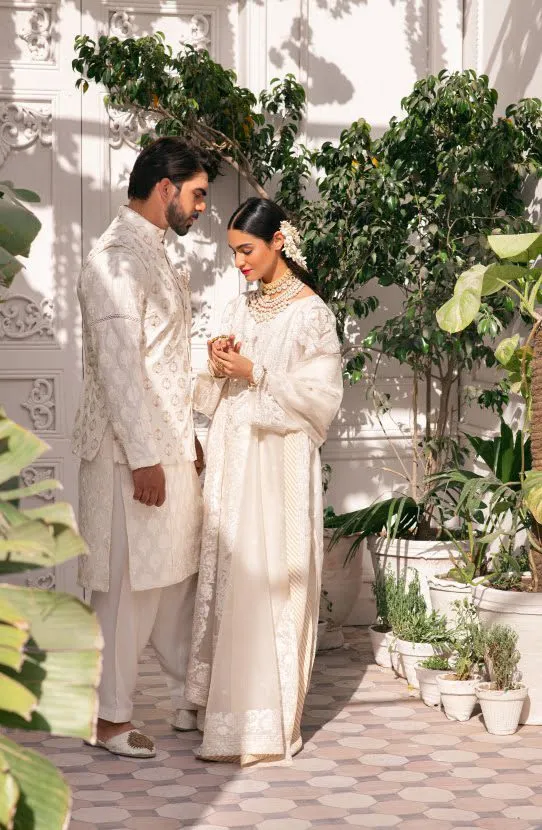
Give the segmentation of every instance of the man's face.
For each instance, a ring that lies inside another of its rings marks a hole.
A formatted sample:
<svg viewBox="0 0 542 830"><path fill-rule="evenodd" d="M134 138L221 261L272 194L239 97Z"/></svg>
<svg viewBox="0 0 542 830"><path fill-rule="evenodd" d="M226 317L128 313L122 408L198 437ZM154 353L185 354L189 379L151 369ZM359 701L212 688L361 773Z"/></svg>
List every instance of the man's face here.
<svg viewBox="0 0 542 830"><path fill-rule="evenodd" d="M165 215L169 226L177 235L182 236L186 235L199 214L204 212L206 208L206 199L208 184L208 177L206 172L198 172L190 179L179 185L175 185L174 193L167 204Z"/></svg>

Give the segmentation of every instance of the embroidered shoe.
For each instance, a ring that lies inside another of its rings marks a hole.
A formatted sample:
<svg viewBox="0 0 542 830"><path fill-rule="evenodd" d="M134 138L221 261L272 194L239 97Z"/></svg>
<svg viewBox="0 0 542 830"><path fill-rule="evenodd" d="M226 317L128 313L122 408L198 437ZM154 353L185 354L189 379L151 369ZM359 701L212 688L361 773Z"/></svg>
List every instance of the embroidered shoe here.
<svg viewBox="0 0 542 830"><path fill-rule="evenodd" d="M197 715L196 711L181 709L177 709L173 719L171 722L172 727L177 731L185 732L197 730Z"/></svg>
<svg viewBox="0 0 542 830"><path fill-rule="evenodd" d="M138 758L150 758L155 757L156 753L155 745L152 739L148 736L136 730L131 730L114 736L106 741L96 740L96 746L103 748L113 754L123 756Z"/></svg>

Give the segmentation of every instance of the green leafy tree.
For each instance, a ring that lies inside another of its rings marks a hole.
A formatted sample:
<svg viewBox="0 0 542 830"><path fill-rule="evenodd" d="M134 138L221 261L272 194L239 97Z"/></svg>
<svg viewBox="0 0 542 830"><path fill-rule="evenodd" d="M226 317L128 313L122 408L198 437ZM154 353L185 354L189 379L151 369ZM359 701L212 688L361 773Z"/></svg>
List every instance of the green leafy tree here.
<svg viewBox="0 0 542 830"><path fill-rule="evenodd" d="M225 163L234 169L263 197L269 196L264 186L274 178L275 197L289 209L298 209L308 169L306 153L296 142L305 105L305 91L291 74L283 80L274 79L258 98L249 90L238 85L235 73L212 60L208 52L184 46L176 53L166 44L163 32L141 38L100 37L97 43L86 35L77 37L75 43L77 56L72 65L81 76L76 83L86 91L91 81L102 85L108 90L107 105L115 109L134 110L147 119L151 128L142 140L143 144L160 135L181 135L207 152L217 174Z"/></svg>
<svg viewBox="0 0 542 830"><path fill-rule="evenodd" d="M379 371L393 359L412 372L412 435L410 468L397 454L398 474L406 483L398 496L331 520L327 524L337 529L336 539L347 533L378 533L429 539L437 533L434 520L440 506L432 497L431 477L450 466L461 464L464 454L457 440L457 423L460 418L461 380L479 365L493 366L498 361L487 339L509 324L516 310L512 298L500 292L486 296L468 326L451 334L439 326L435 314L452 293L459 274L473 267L485 267L498 259L486 239L491 232L531 231L520 194L528 176L542 172L542 102L529 98L507 108L506 117L495 118L497 95L486 78L470 70L449 75L445 72L420 80L402 104L406 116L393 120L382 138L370 144L366 139L358 173L364 183L350 185L357 195L356 209L367 218L359 230L368 244L360 256L360 267L349 293L351 316L357 316L352 297L363 297L371 280L402 295L401 312L375 327L352 348L347 368L353 380L360 378L371 360L375 363L369 378L378 418L385 433L383 415L390 410L389 398L378 391ZM352 166L341 165L345 183L352 174ZM417 426L422 410L426 420L423 431ZM496 392L488 403L500 402ZM351 211L350 201L345 199L345 211ZM338 205L334 216L340 221Z"/></svg>

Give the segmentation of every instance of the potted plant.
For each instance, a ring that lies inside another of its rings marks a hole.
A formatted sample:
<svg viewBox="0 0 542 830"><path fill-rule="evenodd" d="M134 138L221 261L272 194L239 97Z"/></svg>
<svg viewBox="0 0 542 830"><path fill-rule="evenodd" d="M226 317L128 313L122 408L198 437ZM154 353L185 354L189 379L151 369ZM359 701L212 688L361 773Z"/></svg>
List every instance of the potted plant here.
<svg viewBox="0 0 542 830"><path fill-rule="evenodd" d="M391 655L390 650L392 629L389 621L388 598L388 586L393 580L392 574L380 574L375 577L375 581L372 584L372 589L376 604L377 622L369 627L369 635L375 661L378 665L387 668L392 668Z"/></svg>
<svg viewBox="0 0 542 830"><path fill-rule="evenodd" d="M457 601L457 626L452 636L453 652L453 658L450 662L453 671L437 675L437 683L442 703L446 716L451 720L466 721L470 719L476 702L476 685L480 679L480 669L483 664L484 656L484 642L483 631L474 608L468 601Z"/></svg>
<svg viewBox="0 0 542 830"><path fill-rule="evenodd" d="M485 658L491 682L479 682L476 687L476 694L481 707L485 725L489 733L497 735L510 735L517 731L521 711L528 693L527 687L518 681L518 666L520 655L517 649L518 634L508 626L495 624L485 633Z"/></svg>
<svg viewBox="0 0 542 830"><path fill-rule="evenodd" d="M416 669L416 674L419 686L421 699L427 706L436 707L440 707L441 700L437 680L437 676L449 670L449 657L442 654L438 654L427 657L419 663Z"/></svg>
<svg viewBox="0 0 542 830"><path fill-rule="evenodd" d="M449 646L450 637L446 627L446 618L433 611L429 612L425 610L412 614L404 620L397 633L396 648L399 654L404 674L409 685L414 688L420 688L416 672L417 667L423 659L441 653L449 653Z"/></svg>
<svg viewBox="0 0 542 830"><path fill-rule="evenodd" d="M542 316L538 310L542 270L534 264L542 252L542 233L495 234L488 237L488 245L500 261L487 266L476 265L459 277L452 296L438 312L439 324L451 333L471 327L483 312L487 295L503 295L516 309L517 315L532 320L532 328L524 338L517 334L501 341L495 351L496 358L506 372L509 388L524 399L524 432L531 431L533 469L529 471L524 463L520 474L521 488L520 508L526 513L528 553L532 578L530 583L520 579L501 579L498 583L478 585L474 590L473 598L480 619L486 628L495 623L508 625L518 633L519 670L530 695L525 698L519 723L542 725L542 657L539 646L539 636L542 623L542 401L542 340L540 334Z"/></svg>
<svg viewBox="0 0 542 830"><path fill-rule="evenodd" d="M450 552L452 568L445 573L428 578L432 607L445 615L451 625L455 599L470 599L472 586L482 582L489 583L501 581L506 568L513 569L516 559L514 552L519 534L525 531L529 524L529 519L522 495L522 475L531 468L531 443L520 428L514 432L501 416L499 434L489 439L467 434L463 435L475 452L473 463L481 472L465 468L451 468L433 477L434 492L439 493L443 507L441 513L447 517L457 516L467 531L467 541L460 543L450 534L456 549ZM448 532L447 526L443 526L443 531ZM497 543L497 551L491 549Z"/></svg>
<svg viewBox="0 0 542 830"><path fill-rule="evenodd" d="M390 650L392 666L396 673L401 677L406 677L403 663L398 650L398 641L404 631L410 619L426 614L427 608L425 600L421 594L418 575L414 571L409 582L405 576L396 577L390 568L385 575L385 579L389 621L392 631L390 642Z"/></svg>

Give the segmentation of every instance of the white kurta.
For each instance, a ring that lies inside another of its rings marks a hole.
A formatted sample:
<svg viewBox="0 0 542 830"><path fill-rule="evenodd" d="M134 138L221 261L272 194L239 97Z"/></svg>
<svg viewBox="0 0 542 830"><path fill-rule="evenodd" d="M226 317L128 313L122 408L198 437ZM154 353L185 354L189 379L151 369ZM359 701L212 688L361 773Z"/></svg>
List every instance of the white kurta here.
<svg viewBox="0 0 542 830"><path fill-rule="evenodd" d="M323 546L321 464L318 450L339 407L343 390L340 353L333 314L317 296L297 300L271 321L256 324L247 309L245 294L228 306L220 333L233 333L242 344L242 353L267 369L261 385L252 390L245 381L214 380L210 375L200 375L195 392L195 408L212 418L207 449L207 469L204 496L204 526L191 655L185 696L207 710L201 755L210 758L238 758L242 764L270 758L289 759L300 734L300 721L314 657L318 615Z"/></svg>
<svg viewBox="0 0 542 830"><path fill-rule="evenodd" d="M129 546L129 574L133 591L164 587L184 580L198 570L201 509L201 491L193 463L195 457L191 383L191 308L188 276L175 270L164 249L164 232L128 207L121 207L118 215L90 253L77 284L83 322L84 382L74 430L74 451L80 458L80 528L91 552L80 560L80 584L95 591L108 591L109 583L113 497L113 464L123 465L120 478ZM166 503L161 507L148 507L133 500L132 470L159 463L164 465L166 480Z"/></svg>

